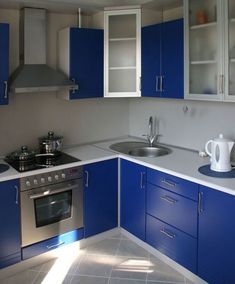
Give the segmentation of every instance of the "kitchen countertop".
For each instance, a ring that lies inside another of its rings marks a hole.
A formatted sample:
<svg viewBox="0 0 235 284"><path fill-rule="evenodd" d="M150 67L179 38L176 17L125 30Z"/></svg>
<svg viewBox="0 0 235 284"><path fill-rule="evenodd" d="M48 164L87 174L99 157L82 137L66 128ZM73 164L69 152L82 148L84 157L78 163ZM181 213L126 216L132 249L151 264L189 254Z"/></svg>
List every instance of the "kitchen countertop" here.
<svg viewBox="0 0 235 284"><path fill-rule="evenodd" d="M224 178L215 178L206 176L198 172L198 168L209 163L209 157L201 158L196 151L193 151L171 146L172 152L167 155L155 158L139 157L134 157L116 152L110 149L109 146L116 143L127 141L144 141L141 139L130 137L122 138L89 145L75 146L64 150L64 152L81 160L77 162L59 166L50 168L36 170L23 173L19 173L11 167L5 172L0 174L0 182L13 179L39 174L71 167L78 166L110 159L119 157L145 166L154 169L200 184L234 195L235 195L235 178L230 179ZM2 159L0 162L6 164Z"/></svg>

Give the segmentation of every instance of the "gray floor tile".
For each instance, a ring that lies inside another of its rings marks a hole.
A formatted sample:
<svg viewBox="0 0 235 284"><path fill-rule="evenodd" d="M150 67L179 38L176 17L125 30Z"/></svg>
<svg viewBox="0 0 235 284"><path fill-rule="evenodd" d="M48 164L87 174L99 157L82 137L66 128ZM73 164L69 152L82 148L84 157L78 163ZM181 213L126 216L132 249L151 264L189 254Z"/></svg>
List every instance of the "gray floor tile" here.
<svg viewBox="0 0 235 284"><path fill-rule="evenodd" d="M186 279L186 284L196 284L196 282L194 282L188 279Z"/></svg>
<svg viewBox="0 0 235 284"><path fill-rule="evenodd" d="M114 265L112 270L111 277L112 278L130 279L145 280L147 275L148 265L148 260L137 258L139 259L136 259L132 257L118 257L116 260L116 265Z"/></svg>
<svg viewBox="0 0 235 284"><path fill-rule="evenodd" d="M93 255L86 255L82 260L78 268L77 273L78 275L89 276L99 276L108 277L110 276L113 264L115 264L115 257L113 256L109 256L99 255L101 256Z"/></svg>
<svg viewBox="0 0 235 284"><path fill-rule="evenodd" d="M166 264L156 258L152 258L151 256L150 260L151 264L151 272L148 273L147 280L150 281L155 281L156 283L161 282L167 283L171 282L176 283L185 283L185 277L181 274Z"/></svg>
<svg viewBox="0 0 235 284"><path fill-rule="evenodd" d="M185 282L173 282L159 281L147 281L147 284L185 284Z"/></svg>
<svg viewBox="0 0 235 284"><path fill-rule="evenodd" d="M120 240L118 239L106 239L88 247L87 248L86 250L87 254L92 254L109 255L115 255L118 248L120 244Z"/></svg>
<svg viewBox="0 0 235 284"><path fill-rule="evenodd" d="M74 276L71 281L70 284L107 284L109 278L98 277L84 276Z"/></svg>
<svg viewBox="0 0 235 284"><path fill-rule="evenodd" d="M138 280L124 279L110 278L109 283L107 284L145 284L146 282L145 280L141 281L143 280Z"/></svg>
<svg viewBox="0 0 235 284"><path fill-rule="evenodd" d="M149 257L149 253L144 249L136 244L130 240L126 239L122 239L120 243L120 245L117 251L117 256L122 256L137 257L141 257L145 258Z"/></svg>

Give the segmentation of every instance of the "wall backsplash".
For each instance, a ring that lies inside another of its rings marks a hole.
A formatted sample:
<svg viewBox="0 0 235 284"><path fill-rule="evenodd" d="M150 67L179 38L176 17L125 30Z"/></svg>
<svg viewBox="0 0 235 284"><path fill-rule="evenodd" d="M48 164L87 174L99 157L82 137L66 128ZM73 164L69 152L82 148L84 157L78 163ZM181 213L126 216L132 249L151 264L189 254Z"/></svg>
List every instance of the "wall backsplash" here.
<svg viewBox="0 0 235 284"><path fill-rule="evenodd" d="M235 117L235 103L208 102L168 100L148 98L143 98L139 99L130 99L130 135L141 137L142 135L147 133L148 129L148 119L150 115L156 117L159 125L158 131L162 135L160 138L160 142L171 144L197 150L204 148L206 142L221 133L235 141L235 129L234 125ZM188 112L183 112L184 106L188 106Z"/></svg>
<svg viewBox="0 0 235 284"><path fill-rule="evenodd" d="M55 93L42 93L38 94L32 94L14 95L9 105L0 107L0 155L4 155L18 148L22 145L28 145L31 147L37 147L38 143L37 137L47 134L48 130L54 130L56 133L64 136L64 144L68 145L84 143L127 135L129 131L128 120L128 100L108 99L96 99L73 101L68 101L57 99Z"/></svg>

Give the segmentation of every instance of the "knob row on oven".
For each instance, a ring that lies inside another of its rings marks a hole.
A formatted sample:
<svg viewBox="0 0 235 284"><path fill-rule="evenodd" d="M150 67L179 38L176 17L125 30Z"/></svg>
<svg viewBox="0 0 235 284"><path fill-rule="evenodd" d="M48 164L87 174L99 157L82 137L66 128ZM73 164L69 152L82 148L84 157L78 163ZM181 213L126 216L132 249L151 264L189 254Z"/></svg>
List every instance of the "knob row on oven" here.
<svg viewBox="0 0 235 284"><path fill-rule="evenodd" d="M35 178L31 181L29 180L28 179L25 183L27 187L31 187L31 182L33 186L34 185L44 184L48 182L52 182L53 181L53 177L51 176L46 177L48 178L42 177L39 179ZM54 180L57 181L61 178L61 179L65 179L66 177L65 173L63 173L60 175L56 174L54 177Z"/></svg>

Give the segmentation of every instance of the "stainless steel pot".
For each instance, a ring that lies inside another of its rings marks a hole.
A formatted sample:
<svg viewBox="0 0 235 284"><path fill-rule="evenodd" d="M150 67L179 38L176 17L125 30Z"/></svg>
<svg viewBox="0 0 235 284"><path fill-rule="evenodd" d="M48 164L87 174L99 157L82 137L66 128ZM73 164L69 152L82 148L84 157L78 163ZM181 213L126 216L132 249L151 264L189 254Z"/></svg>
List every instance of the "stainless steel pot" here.
<svg viewBox="0 0 235 284"><path fill-rule="evenodd" d="M61 136L55 136L54 133L55 132L49 131L47 136L40 137L39 139L39 143L40 153L47 154L53 153L57 153L62 150L62 143L63 137Z"/></svg>
<svg viewBox="0 0 235 284"><path fill-rule="evenodd" d="M19 162L23 161L26 162L34 160L36 152L32 150L29 150L27 146L22 146L21 149L13 152L6 156L8 157L5 157L9 160Z"/></svg>

